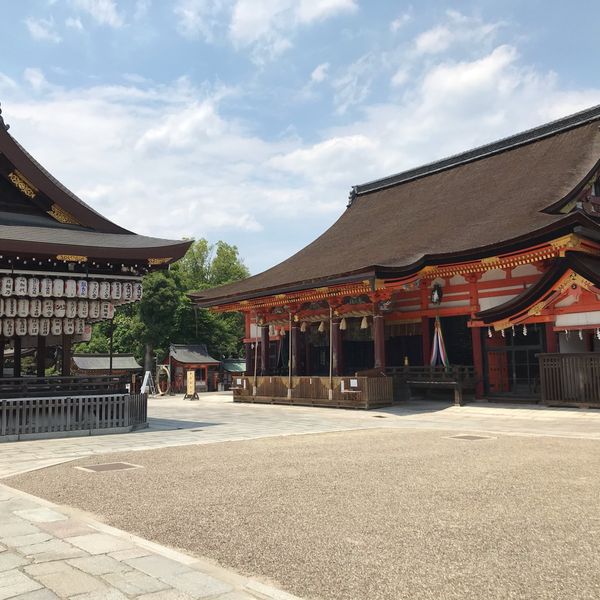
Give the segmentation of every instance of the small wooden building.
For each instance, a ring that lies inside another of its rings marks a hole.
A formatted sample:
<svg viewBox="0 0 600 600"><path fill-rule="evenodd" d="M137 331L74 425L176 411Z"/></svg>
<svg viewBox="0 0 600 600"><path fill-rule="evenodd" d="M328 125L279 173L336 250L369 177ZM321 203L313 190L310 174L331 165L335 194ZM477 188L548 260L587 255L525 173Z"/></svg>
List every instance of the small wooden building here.
<svg viewBox="0 0 600 600"><path fill-rule="evenodd" d="M346 211L324 234L292 257L254 277L191 295L196 305L218 311L239 311L245 315L248 376L235 398L250 401L367 406L391 402L413 388L450 389L459 400L463 389L471 388L477 398L538 400L551 404L600 405L600 169L600 105L587 110L443 160L352 187ZM392 378L392 383L375 388L366 380L376 374Z"/></svg>
<svg viewBox="0 0 600 600"><path fill-rule="evenodd" d="M171 388L174 393L184 393L186 390L187 372L193 370L196 375L196 387L197 391L216 391L218 387L219 368L220 362L209 355L205 344L186 345L180 344L171 344L168 359L164 362L170 365L171 379Z"/></svg>

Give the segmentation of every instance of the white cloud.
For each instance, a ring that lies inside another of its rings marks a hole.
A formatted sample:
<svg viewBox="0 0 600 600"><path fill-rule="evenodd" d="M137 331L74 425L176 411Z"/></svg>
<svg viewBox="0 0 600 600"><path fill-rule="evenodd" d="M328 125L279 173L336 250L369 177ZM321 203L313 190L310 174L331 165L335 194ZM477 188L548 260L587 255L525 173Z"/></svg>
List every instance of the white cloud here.
<svg viewBox="0 0 600 600"><path fill-rule="evenodd" d="M342 74L333 81L334 92L334 103L339 114L344 114L350 107L361 104L368 98L374 77L378 74L380 58L372 53L364 55L348 66Z"/></svg>
<svg viewBox="0 0 600 600"><path fill-rule="evenodd" d="M83 31L84 29L81 19L78 17L68 17L65 21L65 23L66 27L77 30L78 31Z"/></svg>
<svg viewBox="0 0 600 600"><path fill-rule="evenodd" d="M473 45L487 40L491 41L502 23L486 23L477 18L468 17L456 11L447 11L446 23L437 25L423 32L415 38L414 48L416 55L433 54L438 54L447 50L452 46L459 43Z"/></svg>
<svg viewBox="0 0 600 600"><path fill-rule="evenodd" d="M392 77L391 82L394 87L399 87L403 85L409 81L410 75L410 70L408 66L403 66L398 68Z"/></svg>
<svg viewBox="0 0 600 600"><path fill-rule="evenodd" d="M174 8L174 13L178 21L178 30L183 36L191 39L198 38L202 38L209 42L215 41L215 31L218 27L227 3L223 0L178 0Z"/></svg>
<svg viewBox="0 0 600 600"><path fill-rule="evenodd" d="M34 40L39 41L45 41L54 43L58 43L61 41L61 37L56 31L53 19L45 19L41 18L39 19L27 18L25 21L29 33Z"/></svg>
<svg viewBox="0 0 600 600"><path fill-rule="evenodd" d="M407 12L401 15L395 19L390 23L390 30L394 33L398 32L401 29L412 20L412 15Z"/></svg>
<svg viewBox="0 0 600 600"><path fill-rule="evenodd" d="M358 6L355 0L300 0L296 8L296 13L298 21L302 23L310 23L318 20L322 20L334 15L347 12L352 13L358 10Z"/></svg>
<svg viewBox="0 0 600 600"><path fill-rule="evenodd" d="M43 73L40 69L36 68L26 68L23 76L25 81L32 87L34 91L39 91L48 85L48 83Z"/></svg>
<svg viewBox="0 0 600 600"><path fill-rule="evenodd" d="M136 0L134 11L134 20L139 20L144 18L148 13L152 4L152 0Z"/></svg>
<svg viewBox="0 0 600 600"><path fill-rule="evenodd" d="M328 77L329 63L326 62L318 65L311 73L311 82L320 83L324 81Z"/></svg>
<svg viewBox="0 0 600 600"><path fill-rule="evenodd" d="M100 25L104 25L115 28L121 27L124 23L123 17L119 12L116 4L114 0L70 0L73 7L82 11L88 14Z"/></svg>

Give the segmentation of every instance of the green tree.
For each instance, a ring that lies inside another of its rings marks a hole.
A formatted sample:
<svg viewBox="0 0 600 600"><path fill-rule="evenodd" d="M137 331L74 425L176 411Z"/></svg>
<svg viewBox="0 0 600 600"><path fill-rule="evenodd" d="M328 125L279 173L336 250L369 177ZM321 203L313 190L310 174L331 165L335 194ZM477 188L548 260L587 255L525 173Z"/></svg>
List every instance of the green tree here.
<svg viewBox="0 0 600 600"><path fill-rule="evenodd" d="M168 270L151 273L144 278L144 291L142 302L118 307L114 318L113 349L114 353L133 353L138 361L143 361L146 369L151 368L155 352L161 359L167 355L169 343L205 343L210 354L218 358L225 356L240 356L242 349L241 339L244 333L244 323L241 314L220 314L201 309L195 309L187 293L227 283L249 276L249 272L239 255L237 247L220 241L213 245L203 238L194 242L184 257ZM110 322L104 321L94 326L91 340L77 348L78 352L105 353L109 352Z"/></svg>

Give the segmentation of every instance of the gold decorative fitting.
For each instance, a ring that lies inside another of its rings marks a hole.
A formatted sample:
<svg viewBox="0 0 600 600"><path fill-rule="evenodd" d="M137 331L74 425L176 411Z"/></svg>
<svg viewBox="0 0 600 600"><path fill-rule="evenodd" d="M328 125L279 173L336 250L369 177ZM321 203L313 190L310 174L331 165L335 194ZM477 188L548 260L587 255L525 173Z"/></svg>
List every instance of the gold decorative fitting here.
<svg viewBox="0 0 600 600"><path fill-rule="evenodd" d="M488 257L481 259L481 263L483 264L487 264L496 263L500 261L500 258L497 256L491 256L493 257Z"/></svg>
<svg viewBox="0 0 600 600"><path fill-rule="evenodd" d="M61 254L56 256L57 260L60 260L66 262L85 262L89 259L85 256L73 255L63 255Z"/></svg>
<svg viewBox="0 0 600 600"><path fill-rule="evenodd" d="M65 224L74 224L79 225L80 223L68 212L56 204L52 204L51 209L46 213L59 222Z"/></svg>
<svg viewBox="0 0 600 600"><path fill-rule="evenodd" d="M172 257L163 257L161 258L149 258L148 260L148 264L152 266L159 265L167 263L172 260Z"/></svg>
<svg viewBox="0 0 600 600"><path fill-rule="evenodd" d="M31 199L35 198L38 190L20 173L16 170L9 173L8 177L15 187L25 195Z"/></svg>
<svg viewBox="0 0 600 600"><path fill-rule="evenodd" d="M540 315L545 306L546 302L542 301L543 302L539 302L532 307L528 310L528 315L531 316L536 316Z"/></svg>

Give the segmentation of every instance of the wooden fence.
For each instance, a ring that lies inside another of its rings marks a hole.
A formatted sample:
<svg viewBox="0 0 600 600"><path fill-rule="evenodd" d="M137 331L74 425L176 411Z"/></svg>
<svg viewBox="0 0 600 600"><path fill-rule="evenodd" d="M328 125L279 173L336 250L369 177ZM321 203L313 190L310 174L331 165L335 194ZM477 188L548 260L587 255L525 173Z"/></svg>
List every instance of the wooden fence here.
<svg viewBox="0 0 600 600"><path fill-rule="evenodd" d="M546 404L557 406L589 406L600 407L600 353L567 353L539 354L541 389L541 401Z"/></svg>
<svg viewBox="0 0 600 600"><path fill-rule="evenodd" d="M126 393L125 385L130 382L129 376L107 376L60 376L42 377L0 378L0 398L23 398L30 397L63 396L117 394L122 394Z"/></svg>
<svg viewBox="0 0 600 600"><path fill-rule="evenodd" d="M10 441L27 437L50 437L68 432L94 433L109 430L129 430L144 426L147 422L147 394L109 394L101 395L70 397L53 397L0 400L0 441Z"/></svg>
<svg viewBox="0 0 600 600"><path fill-rule="evenodd" d="M247 402L323 406L346 408L357 408L366 409L387 406L391 406L393 402L393 383L391 378L381 377L334 377L332 381L332 390L328 389L330 382L328 377L292 377L292 388L288 388L289 381L287 377L273 376L257 377L257 386L256 395L253 395L253 377L242 377L234 378L234 383L232 387L235 402Z"/></svg>

